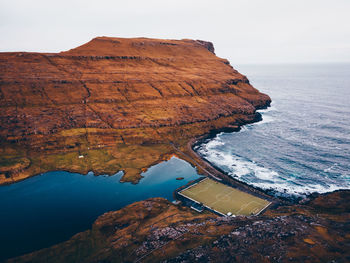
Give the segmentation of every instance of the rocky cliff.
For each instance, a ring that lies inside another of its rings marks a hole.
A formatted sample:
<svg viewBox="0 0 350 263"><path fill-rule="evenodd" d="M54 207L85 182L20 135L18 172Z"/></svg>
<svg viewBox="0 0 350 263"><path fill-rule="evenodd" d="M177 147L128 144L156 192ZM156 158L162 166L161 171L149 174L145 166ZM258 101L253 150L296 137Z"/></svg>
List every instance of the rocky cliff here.
<svg viewBox="0 0 350 263"><path fill-rule="evenodd" d="M227 60L215 57L213 43L197 40L165 40L141 38L129 39L98 37L77 48L62 53L0 53L0 158L0 183L10 183L45 171L62 169L84 173L92 170L96 173L114 173L122 169L125 173L124 180L137 182L142 171L154 163L174 153L173 145L183 147L190 139L209 132L227 127L235 127L256 118L255 110L270 104L270 97L259 92L249 84L248 79L232 68Z"/></svg>
<svg viewBox="0 0 350 263"><path fill-rule="evenodd" d="M254 89L246 78L231 67L227 60L216 57L212 43L196 40L125 39L100 37L78 48L56 54L26 53L0 53L0 184L11 183L42 172L61 169L85 173L92 170L97 174L124 171L123 181L138 182L141 173L151 165L176 154L195 165L200 171L217 175L233 186L239 184L202 161L190 148L198 137L221 130L234 130L245 123L257 120L256 109L269 105L270 98ZM208 212L199 214L185 207L174 205L163 199L157 198L132 204L118 211L106 213L98 218L91 229L76 235L66 242L10 260L10 262L211 262L349 262L350 240L349 229L350 211L349 204L350 196L349 191L339 191L295 204L281 202L275 207L258 216L229 218L217 216Z"/></svg>
<svg viewBox="0 0 350 263"><path fill-rule="evenodd" d="M90 230L78 234L68 241L9 261L10 262L137 262L350 262L350 237L349 233L350 207L350 191L344 191L319 196L306 203L279 207L260 216L242 217L231 218L227 217L218 217L210 213L199 214L185 207L176 206L163 199L157 198L135 203L118 211L106 213L98 218Z"/></svg>

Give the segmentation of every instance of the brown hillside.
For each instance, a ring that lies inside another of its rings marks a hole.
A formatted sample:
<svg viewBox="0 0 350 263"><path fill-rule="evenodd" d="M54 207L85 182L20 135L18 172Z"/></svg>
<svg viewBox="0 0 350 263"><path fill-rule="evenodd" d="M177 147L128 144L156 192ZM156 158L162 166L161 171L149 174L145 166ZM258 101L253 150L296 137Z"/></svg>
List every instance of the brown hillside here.
<svg viewBox="0 0 350 263"><path fill-rule="evenodd" d="M350 191L344 191L320 196L305 205L297 204L279 207L269 211L263 215L251 217L219 217L207 212L200 214L186 207L176 206L161 198L150 199L132 204L120 210L107 213L99 217L90 229L75 235L68 241L8 261L11 262L349 262L350 254L349 245L350 239L349 208L330 212L327 205L322 205L324 199L334 200L341 203L347 203L350 199Z"/></svg>
<svg viewBox="0 0 350 263"><path fill-rule="evenodd" d="M64 169L83 172L93 170L99 173L110 173L123 170L133 175L140 173L140 169L148 166L172 151L169 147L169 141L181 146L191 138L204 134L213 129L219 129L255 119L255 109L270 104L270 98L254 89L245 77L232 68L227 60L215 57L213 45L209 42L190 40L165 40L141 38L129 39L99 37L79 47L62 53L0 53L0 141L3 149L0 155L0 182L6 183L24 178L33 174L51 169ZM122 164L115 161L121 157L119 150L113 153L105 147L115 147L125 149L124 158L128 159L128 154L143 146L157 143L162 148L144 163L130 164ZM7 168L13 166L18 167L17 160L23 161L23 157L29 160L30 164L26 170ZM77 161L76 155L85 153L86 159ZM102 160L104 166L95 165ZM134 147L131 152L130 145Z"/></svg>

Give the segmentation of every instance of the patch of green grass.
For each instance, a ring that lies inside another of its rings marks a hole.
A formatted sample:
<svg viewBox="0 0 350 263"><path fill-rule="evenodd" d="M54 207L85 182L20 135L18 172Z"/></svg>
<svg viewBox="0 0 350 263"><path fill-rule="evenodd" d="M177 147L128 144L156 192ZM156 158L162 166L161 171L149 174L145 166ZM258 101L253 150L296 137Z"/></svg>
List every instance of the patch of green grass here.
<svg viewBox="0 0 350 263"><path fill-rule="evenodd" d="M181 191L180 194L186 197L196 201L213 210L225 215L228 213L232 213L234 215L246 215L257 214L266 207L270 204L270 202L239 190L228 186L208 178L207 178L192 186Z"/></svg>

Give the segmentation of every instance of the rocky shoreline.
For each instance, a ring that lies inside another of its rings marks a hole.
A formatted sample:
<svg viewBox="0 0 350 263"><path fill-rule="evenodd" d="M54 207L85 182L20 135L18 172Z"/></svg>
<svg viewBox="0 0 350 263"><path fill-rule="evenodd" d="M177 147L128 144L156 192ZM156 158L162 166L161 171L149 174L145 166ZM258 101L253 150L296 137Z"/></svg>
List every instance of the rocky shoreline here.
<svg viewBox="0 0 350 263"><path fill-rule="evenodd" d="M244 182L238 180L234 178L217 166L201 156L195 149L198 146L208 142L209 140L214 138L222 132L228 133L240 131L241 127L248 124L252 124L258 122L262 120L260 113L257 112L257 116L255 120L245 123L243 123L235 127L231 127L223 128L218 130L212 131L207 134L191 140L190 141L187 146L187 150L191 153L192 156L195 156L195 160L197 160L205 167L211 171L208 175L212 174L216 176L222 180L227 184L249 193L255 195L262 197L275 202L276 204L281 202L285 204L290 204L297 203L304 198L298 197L287 197L279 196L277 197L264 189L257 188ZM315 196L318 194L313 192L310 196ZM261 109L269 108L269 103L267 106Z"/></svg>
<svg viewBox="0 0 350 263"><path fill-rule="evenodd" d="M123 39L117 38L99 37L75 49L55 54L17 52L0 54L0 184L9 184L52 170L62 170L78 172L84 174L92 170L95 174L114 174L119 171L125 172L122 181L137 183L141 178L141 174L151 166L176 155L194 165L199 173L219 178L226 183L242 190L274 201L274 206L259 216L228 218L215 215L207 211L199 214L185 207L175 205L161 198L156 198L134 203L120 210L106 213L97 219L91 229L77 234L67 241L8 261L15 262L209 262L322 262L326 261L345 262L350 260L349 250L350 242L350 191L339 191L323 195L315 195L302 202L291 202L269 196L265 192L233 179L200 157L193 149L196 144L223 131L237 131L242 125L260 120L256 110L269 106L271 99L251 86L247 78L232 68L227 60L217 57L210 42L195 40Z"/></svg>
<svg viewBox="0 0 350 263"><path fill-rule="evenodd" d="M255 110L266 105L271 99L250 85L248 79L232 68L227 60L216 57L211 43L194 40L166 40L139 38L130 39L99 37L79 47L65 52L55 54L18 52L0 53L0 145L0 170L11 162L16 168L15 160L27 159L31 165L20 170L12 169L0 174L0 184L12 183L51 170L64 170L85 173L92 171L96 174L113 174L119 171L124 171L123 181L138 182L141 172L174 152L171 143L182 148L190 139L212 131L250 121L255 117Z"/></svg>
<svg viewBox="0 0 350 263"><path fill-rule="evenodd" d="M209 261L229 262L233 260L237 262L257 261L280 262L315 262L327 260L336 260L336 262L346 262L350 257L347 251L346 247L350 245L349 225L350 209L348 205L350 198L350 191L337 191L332 193L322 194L315 194L300 202L293 202L276 199L272 208L258 216L241 217L231 218L219 217L208 212L199 214L185 207L174 205L163 199L156 198L135 203L115 212L109 212L99 217L94 224L91 230L77 234L70 240L57 245L10 260L8 262L72 262L197 262ZM200 163L192 159L192 163L199 170L204 168L225 180L227 184L244 189L246 186L217 170L193 151L193 146L201 140L206 140L211 134L190 141L187 146L198 159ZM265 194L250 186L245 190L250 193L254 192L260 196ZM146 214L135 220L134 216L139 217L141 209ZM91 243L95 247L90 252ZM183 153L177 154L181 158Z"/></svg>
<svg viewBox="0 0 350 263"><path fill-rule="evenodd" d="M117 211L107 213L99 217L93 225L91 229L76 235L69 240L60 244L7 261L8 262L180 262L298 262L347 262L350 257L349 251L350 239L350 209L349 205L350 191L339 191L321 195L303 204L284 205L268 211L262 215L245 217L220 217L207 212L199 214L188 208L175 205L162 198L155 198L135 203Z"/></svg>

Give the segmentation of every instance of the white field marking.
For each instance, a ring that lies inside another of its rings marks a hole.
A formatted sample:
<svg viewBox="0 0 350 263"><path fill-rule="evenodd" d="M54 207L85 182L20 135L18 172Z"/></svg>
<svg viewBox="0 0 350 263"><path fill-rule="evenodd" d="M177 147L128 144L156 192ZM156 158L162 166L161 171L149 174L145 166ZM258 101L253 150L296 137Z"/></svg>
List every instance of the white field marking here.
<svg viewBox="0 0 350 263"><path fill-rule="evenodd" d="M208 189L207 188L205 189L200 191L196 190L198 191L191 191L194 189L189 189L186 191L194 196L196 196L200 193L207 191Z"/></svg>
<svg viewBox="0 0 350 263"><path fill-rule="evenodd" d="M199 202L179 192L179 194L188 199L207 208L207 209L212 210L217 213L223 216L227 216L226 215L208 206L204 204L202 204Z"/></svg>
<svg viewBox="0 0 350 263"><path fill-rule="evenodd" d="M193 192L189 190L189 189L198 184L204 182L204 184L207 184L207 188L205 190L206 191L210 188L211 188L209 183L205 182L207 180L212 180L214 183L219 184L219 182L214 181L211 179L207 177L199 182L192 185L178 192L180 195L190 200L207 208L208 209L213 211L223 216L227 216L227 215L223 213L216 210L217 209L212 208L213 205L221 201L226 202L228 201L218 200L210 204L206 205L205 204L191 198L185 194L181 193L186 190L192 194L194 194ZM242 208L235 213L237 214L242 210L252 203L256 203L260 206L264 203L261 203L256 201L252 201L250 202L245 204L240 207ZM259 208L255 208L253 211L255 214L258 210L259 212L257 215L259 214L268 207L271 203L270 201L264 208L259 211ZM230 195L235 193L235 191L233 191L230 189L228 190L230 190L225 196ZM204 191L204 190L197 193L197 194Z"/></svg>
<svg viewBox="0 0 350 263"><path fill-rule="evenodd" d="M197 183L194 184L189 186L184 189L183 189L177 193L180 193L184 191L193 187L199 183L204 181L210 178L207 177L206 178Z"/></svg>
<svg viewBox="0 0 350 263"><path fill-rule="evenodd" d="M207 208L208 209L213 211L223 216L227 216L227 215L221 212L220 212L213 208L203 203L198 202L200 201L194 200L194 199L190 197L185 194L181 193L186 190L187 190L197 184L199 184L197 183L195 184L194 184L178 192L178 194L179 194L184 197L190 200ZM206 180L207 180L211 179L207 177L208 178L206 178L199 182L200 183Z"/></svg>
<svg viewBox="0 0 350 263"><path fill-rule="evenodd" d="M251 201L251 202L245 204L240 207L242 208L238 211L236 212L238 213L242 210L244 209L252 203L257 203L255 204L261 205L259 203L255 201Z"/></svg>
<svg viewBox="0 0 350 263"><path fill-rule="evenodd" d="M227 202L230 200L231 200L230 193L224 194L219 193L219 194L216 195L216 198L218 201Z"/></svg>
<svg viewBox="0 0 350 263"><path fill-rule="evenodd" d="M187 196L186 195L179 192L178 194L179 194L184 197L198 204L199 204L201 203Z"/></svg>
<svg viewBox="0 0 350 263"><path fill-rule="evenodd" d="M246 205L248 205L253 202L259 205L260 206L265 204L262 202L253 200L253 201L250 202ZM235 192L232 191L231 193L233 194ZM239 189L238 191L240 191ZM250 195L249 193L248 195ZM259 197L258 199L260 199ZM257 209L259 209L258 207Z"/></svg>
<svg viewBox="0 0 350 263"><path fill-rule="evenodd" d="M198 192L199 193L207 191L212 188L212 185L207 183L207 188L206 186L205 190ZM214 203L210 204L208 204L212 206L213 204Z"/></svg>
<svg viewBox="0 0 350 263"><path fill-rule="evenodd" d="M210 178L206 178L204 179L203 180L198 183L200 183L204 184L204 186L206 186L203 190L199 191L198 191L195 193L190 190L193 187L198 184L197 182L196 184L189 186L189 187L182 190L179 192L182 192L186 190L192 194L197 195L200 193L207 191L208 191L209 187L210 189L209 184L205 184L207 183L205 182L204 181ZM204 183L202 183L203 181Z"/></svg>
<svg viewBox="0 0 350 263"><path fill-rule="evenodd" d="M184 197L198 204L204 205L202 204L198 201L195 200L191 198L185 194L181 193L186 190L192 193L194 193L189 190L187 190L201 182L205 181L206 180L210 178L206 178L201 181L192 185L191 185L188 187L178 192L178 194L179 194Z"/></svg>
<svg viewBox="0 0 350 263"><path fill-rule="evenodd" d="M204 204L202 204L202 205L210 210L212 210L223 216L225 216L227 215L223 213L218 211L211 207Z"/></svg>
<svg viewBox="0 0 350 263"><path fill-rule="evenodd" d="M268 202L268 204L255 215L258 215L266 209L271 203L272 202Z"/></svg>
<svg viewBox="0 0 350 263"><path fill-rule="evenodd" d="M205 186L205 188L201 190L196 192L196 196L197 195L203 192L206 192L211 188L208 186L209 185Z"/></svg>
<svg viewBox="0 0 350 263"><path fill-rule="evenodd" d="M198 212L199 213L203 212L203 209L202 211L192 206L190 208Z"/></svg>
<svg viewBox="0 0 350 263"><path fill-rule="evenodd" d="M228 196L229 198L228 200L224 200L220 198L217 197L219 194L220 196L220 193L216 195L216 200L217 201L215 201L210 205L213 205L217 203L218 202L228 202L231 198L229 196L232 192L230 189L230 192L229 192L222 197L224 197Z"/></svg>
<svg viewBox="0 0 350 263"><path fill-rule="evenodd" d="M269 202L266 206L261 209L260 209L257 207L254 211L255 215L258 215L259 214L271 204L271 202ZM236 213L238 213L243 209L250 205L251 203L255 203L259 205L262 205L262 203L254 201L252 201L246 204L241 206L241 209Z"/></svg>
<svg viewBox="0 0 350 263"><path fill-rule="evenodd" d="M188 188L187 193L193 194L191 195L194 195L194 193L190 190Z"/></svg>
<svg viewBox="0 0 350 263"><path fill-rule="evenodd" d="M191 191L194 189L190 188L185 190L187 191L185 192L192 194L192 195L196 195L195 192ZM182 191L181 190L181 192L182 192Z"/></svg>

